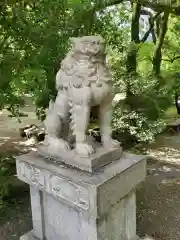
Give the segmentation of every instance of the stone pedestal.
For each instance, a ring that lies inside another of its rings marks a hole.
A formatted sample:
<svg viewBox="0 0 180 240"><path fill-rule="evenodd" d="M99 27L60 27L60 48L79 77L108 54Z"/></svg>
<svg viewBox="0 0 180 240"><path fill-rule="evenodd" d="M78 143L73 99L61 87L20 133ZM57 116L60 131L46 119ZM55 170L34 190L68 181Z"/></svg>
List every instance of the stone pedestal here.
<svg viewBox="0 0 180 240"><path fill-rule="evenodd" d="M65 166L66 165L56 165L47 161L41 156L36 153L30 153L30 154L18 156L16 161L18 178L30 185L31 200L33 227L32 231L22 237L21 240L132 240L136 239L136 196L135 192L137 184L144 180L146 175L146 160L145 156L132 155L124 154L120 159L101 168L99 172L94 173L90 173Z"/></svg>

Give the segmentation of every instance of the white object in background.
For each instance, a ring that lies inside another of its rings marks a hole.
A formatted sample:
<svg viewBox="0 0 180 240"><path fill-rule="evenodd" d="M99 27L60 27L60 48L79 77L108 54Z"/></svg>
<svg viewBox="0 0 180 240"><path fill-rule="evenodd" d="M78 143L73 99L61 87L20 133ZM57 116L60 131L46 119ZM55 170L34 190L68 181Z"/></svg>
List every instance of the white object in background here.
<svg viewBox="0 0 180 240"><path fill-rule="evenodd" d="M126 98L126 93L117 93L114 98L112 102L112 106L115 107L118 103Z"/></svg>

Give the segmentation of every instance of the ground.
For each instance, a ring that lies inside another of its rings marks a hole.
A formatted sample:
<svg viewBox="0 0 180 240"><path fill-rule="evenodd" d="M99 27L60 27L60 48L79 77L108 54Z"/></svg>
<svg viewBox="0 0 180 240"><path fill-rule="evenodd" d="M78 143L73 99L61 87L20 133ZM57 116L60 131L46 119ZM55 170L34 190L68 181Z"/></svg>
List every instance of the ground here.
<svg viewBox="0 0 180 240"><path fill-rule="evenodd" d="M153 236L157 240L176 240L180 239L180 212L179 208L180 196L180 135L169 136L171 135L160 135L153 144L150 144L144 147L143 151L149 155L150 157L148 161L147 177L145 182L138 187L137 194L137 218L138 234L141 236L146 236L144 235Z"/></svg>
<svg viewBox="0 0 180 240"><path fill-rule="evenodd" d="M5 202L3 209L0 208L0 240L19 240L20 236L27 232L28 230L32 228L31 215L30 206L29 191L28 186L20 181L15 181L16 178L14 176L13 183L14 192L10 202L9 200ZM42 125L36 118L34 111L35 111L34 107L30 105L21 110L26 114L28 114L28 117L22 117L21 120L22 122L20 123L15 119L7 117L10 113L6 111L0 112L0 158L6 156L15 156L24 152L26 152L33 148L33 142L29 141L25 141L19 137L19 128L31 124Z"/></svg>
<svg viewBox="0 0 180 240"><path fill-rule="evenodd" d="M143 152L149 156L146 181L139 186L137 190L137 231L139 236L143 237L147 235L152 237L156 240L180 240L180 135L166 135L160 135L156 140L156 142L137 149L133 149L133 151ZM19 181L16 188L16 193L12 198L10 202L8 201L2 211L0 211L0 240L19 240L19 237L32 228L30 208L29 194L27 186L22 185ZM26 107L25 112L30 116L22 118L22 123L20 124L13 119L7 118L7 111L0 114L0 155L17 155L32 148L30 141L25 143L19 137L18 131L19 127L32 123L40 125L35 116L33 107Z"/></svg>

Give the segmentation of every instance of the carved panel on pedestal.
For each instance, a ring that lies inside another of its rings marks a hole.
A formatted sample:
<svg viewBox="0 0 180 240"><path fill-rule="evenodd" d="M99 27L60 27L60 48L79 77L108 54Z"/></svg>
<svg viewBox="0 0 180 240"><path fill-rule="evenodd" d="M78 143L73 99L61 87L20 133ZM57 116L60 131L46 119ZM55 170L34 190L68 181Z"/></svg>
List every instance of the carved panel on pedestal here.
<svg viewBox="0 0 180 240"><path fill-rule="evenodd" d="M33 184L38 186L42 188L43 186L44 188L44 176L40 169L37 168L29 164L22 162L20 162L17 167L18 173L18 175L21 179L22 177L24 181L30 184Z"/></svg>
<svg viewBox="0 0 180 240"><path fill-rule="evenodd" d="M70 203L76 206L78 206L86 210L89 208L89 199L88 192L85 188L71 182L66 179L61 178L57 176L51 176L50 181L50 188L52 192L52 194L56 196L61 199L65 200L65 201Z"/></svg>

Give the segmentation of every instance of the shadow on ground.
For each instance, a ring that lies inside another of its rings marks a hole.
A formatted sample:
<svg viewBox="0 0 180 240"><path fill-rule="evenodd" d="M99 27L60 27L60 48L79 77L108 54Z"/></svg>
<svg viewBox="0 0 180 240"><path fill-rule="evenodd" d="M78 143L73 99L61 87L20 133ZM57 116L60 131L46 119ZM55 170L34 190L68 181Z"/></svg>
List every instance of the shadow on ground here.
<svg viewBox="0 0 180 240"><path fill-rule="evenodd" d="M32 229L31 215L29 193L29 186L16 178L15 162L14 157L21 154L29 152L31 150L35 150L33 141L24 141L17 136L16 138L14 137L6 139L6 138L1 142L0 149L0 167L2 166L2 162L10 159L11 165L8 169L12 172L2 177L1 175L1 181L4 180L0 184L0 192L2 192L2 189L8 189L8 194L3 199L0 203L0 240L19 240L20 236Z"/></svg>
<svg viewBox="0 0 180 240"><path fill-rule="evenodd" d="M30 204L29 193L27 192L25 196L16 197L16 198L11 200L11 202L5 203L4 209L3 210L0 214L0 239L3 240L19 240L21 236L25 233L29 231L29 229L32 229L32 223L31 219L32 219L31 215Z"/></svg>
<svg viewBox="0 0 180 240"><path fill-rule="evenodd" d="M4 180L6 180L8 184L11 184L10 189L11 191L10 196L3 198L3 204L1 204L1 195L0 198L0 240L19 240L20 236L29 231L32 227L29 193L29 186L18 180L15 175L15 162L11 161L12 167L12 172L6 177L3 176L3 182L2 182L2 177L1 175L0 188L0 192L2 189L2 185L4 184ZM34 145L34 138L27 141L20 138L19 133L19 128L33 123L39 126L40 122L36 118L33 107L26 107L23 112L28 113L28 117L21 117L21 124L16 119L7 117L9 116L7 111L0 112L0 168L2 165L2 161L9 160L13 160L15 156L25 153L31 150L35 150Z"/></svg>
<svg viewBox="0 0 180 240"><path fill-rule="evenodd" d="M150 156L148 162L147 177L145 182L138 187L137 194L137 229L138 233L141 237L146 235L151 236L156 240L180 240L180 135L172 136L165 136L163 135L156 139L155 143L145 146L146 147L142 150Z"/></svg>

